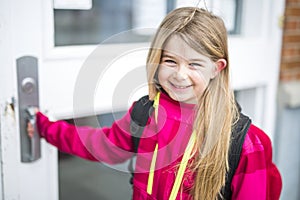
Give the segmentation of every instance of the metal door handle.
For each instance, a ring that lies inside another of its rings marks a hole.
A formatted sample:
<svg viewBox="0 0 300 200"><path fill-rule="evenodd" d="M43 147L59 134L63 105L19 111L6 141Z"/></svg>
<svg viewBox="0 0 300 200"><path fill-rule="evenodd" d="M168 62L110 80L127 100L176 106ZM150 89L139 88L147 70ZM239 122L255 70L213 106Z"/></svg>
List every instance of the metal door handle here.
<svg viewBox="0 0 300 200"><path fill-rule="evenodd" d="M18 92L18 100L19 120L19 124L21 147L21 162L32 162L39 159L41 157L40 146L40 136L36 131L35 110L39 105L38 80L38 62L36 58L31 56L25 56L17 59L17 70ZM27 124L28 122L32 124L35 129L35 134L34 132L33 137L29 137L27 131Z"/></svg>

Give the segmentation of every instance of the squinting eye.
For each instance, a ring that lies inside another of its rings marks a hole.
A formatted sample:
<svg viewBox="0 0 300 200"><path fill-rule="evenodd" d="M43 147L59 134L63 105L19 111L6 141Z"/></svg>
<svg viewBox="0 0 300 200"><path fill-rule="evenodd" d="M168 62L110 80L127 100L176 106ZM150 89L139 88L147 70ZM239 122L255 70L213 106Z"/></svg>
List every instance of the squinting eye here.
<svg viewBox="0 0 300 200"><path fill-rule="evenodd" d="M173 60L168 59L164 61L164 62L175 64L177 63Z"/></svg>
<svg viewBox="0 0 300 200"><path fill-rule="evenodd" d="M167 65L172 66L176 65L176 61L175 61L171 59L164 59L161 61Z"/></svg>
<svg viewBox="0 0 300 200"><path fill-rule="evenodd" d="M198 69L204 66L200 65L202 64L196 63L190 63L189 66L190 64L191 68L196 69Z"/></svg>

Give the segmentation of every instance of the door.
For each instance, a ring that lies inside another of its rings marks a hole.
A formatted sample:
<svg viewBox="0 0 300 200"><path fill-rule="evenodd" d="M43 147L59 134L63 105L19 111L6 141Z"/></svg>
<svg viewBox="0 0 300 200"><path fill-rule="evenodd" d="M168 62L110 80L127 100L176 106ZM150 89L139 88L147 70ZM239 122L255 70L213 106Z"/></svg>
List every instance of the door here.
<svg viewBox="0 0 300 200"><path fill-rule="evenodd" d="M144 77L144 64L149 43L105 44L98 46L92 44L86 45L72 45L56 46L54 38L55 32L55 21L53 7L55 1L48 0L44 1L34 0L22 1L13 0L9 1L0 1L0 56L1 60L0 69L0 105L1 163L0 167L1 173L0 191L2 199L35 200L53 200L58 199L58 189L57 150L41 140L42 154L40 159L31 163L21 163L20 158L20 142L18 122L16 67L16 60L20 57L27 55L38 58L40 98L40 109L45 112L54 119L65 119L109 112L112 108L116 110L124 110L137 96L146 93L145 81L138 81L138 87L133 88L134 92L130 93L122 93L121 81L132 76ZM278 18L283 14L284 0L274 1L244 0L241 8L243 11L237 19L241 19L240 32L230 36L230 53L231 57L233 86L245 107L255 108L248 109L257 123L261 127L272 137L274 129L275 115L275 102L281 43L281 31L278 25ZM221 13L225 1L207 1L208 7L213 7ZM136 2L137 10L137 15L141 15L148 11L138 12L144 7ZM93 77L84 76L88 67L92 67L95 73L87 73ZM85 92L92 97L86 102L82 97ZM178 5L182 6L184 1L173 1L173 6ZM128 33L124 32L112 39L118 39ZM90 79L94 81L86 85L84 81ZM116 95L124 101L115 101ZM238 1L228 0L229 5ZM197 1L187 1L194 5ZM166 1L167 8L171 1ZM148 26L154 26L157 24L153 23ZM87 92L84 88L90 88ZM130 102L126 101L130 96Z"/></svg>
<svg viewBox="0 0 300 200"><path fill-rule="evenodd" d="M42 158L32 163L22 163L20 152L20 137L18 123L17 91L16 68L16 60L20 57L29 55L38 58L38 63L40 67L43 63L42 58L42 38L41 34L42 16L41 1L31 1L23 2L15 1L1 1L0 4L1 9L0 14L0 27L1 43L0 48L1 64L0 69L1 73L0 84L1 92L0 96L1 130L1 187L1 199L5 199L9 200L16 199L20 200L33 199L57 199L58 195L57 188L57 167L56 150L50 147L42 142Z"/></svg>

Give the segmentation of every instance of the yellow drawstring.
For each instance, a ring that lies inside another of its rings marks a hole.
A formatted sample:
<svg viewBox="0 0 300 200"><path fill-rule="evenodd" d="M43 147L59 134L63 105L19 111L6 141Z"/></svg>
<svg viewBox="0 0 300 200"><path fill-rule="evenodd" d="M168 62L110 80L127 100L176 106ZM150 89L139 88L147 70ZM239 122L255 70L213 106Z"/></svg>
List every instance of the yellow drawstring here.
<svg viewBox="0 0 300 200"><path fill-rule="evenodd" d="M170 195L169 200L175 200L179 190L187 164L189 160L195 143L196 137L196 133L197 132L193 131L185 151L179 167L177 176L176 176L174 184ZM158 150L158 144L156 144L151 163L150 168L148 180L147 188L147 192L150 196L152 194L154 175L155 167L157 158ZM153 104L155 111L155 120L157 124L158 114L158 110L160 95L159 91L154 99L154 104Z"/></svg>

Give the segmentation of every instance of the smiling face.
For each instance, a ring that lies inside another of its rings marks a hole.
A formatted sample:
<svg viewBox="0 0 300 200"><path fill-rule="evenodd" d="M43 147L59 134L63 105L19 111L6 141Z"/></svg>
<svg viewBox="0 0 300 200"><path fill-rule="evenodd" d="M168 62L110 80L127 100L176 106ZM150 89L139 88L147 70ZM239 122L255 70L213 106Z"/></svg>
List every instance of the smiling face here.
<svg viewBox="0 0 300 200"><path fill-rule="evenodd" d="M162 53L160 64L158 71L158 81L161 86L168 94L171 98L177 101L188 103L196 104L198 99L202 94L207 87L210 80L216 76L217 72L217 64L212 61L207 57L199 53L193 49L183 40L179 36L173 35L166 43Z"/></svg>

